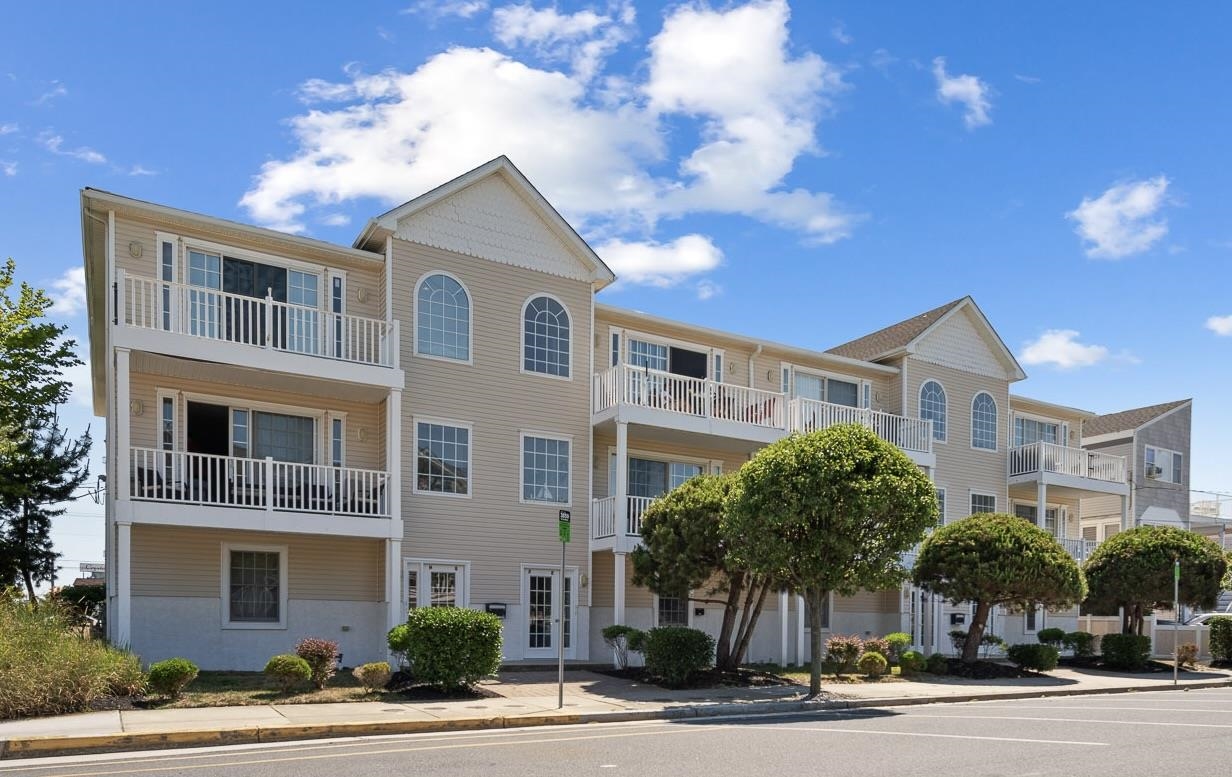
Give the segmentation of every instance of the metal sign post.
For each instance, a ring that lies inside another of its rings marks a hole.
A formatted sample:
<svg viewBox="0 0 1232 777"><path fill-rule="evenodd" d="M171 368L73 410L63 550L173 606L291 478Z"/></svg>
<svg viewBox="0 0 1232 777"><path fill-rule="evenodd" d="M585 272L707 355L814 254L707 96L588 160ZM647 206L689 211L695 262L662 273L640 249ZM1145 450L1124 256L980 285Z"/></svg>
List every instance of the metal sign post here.
<svg viewBox="0 0 1232 777"><path fill-rule="evenodd" d="M1179 604L1180 563L1178 559L1174 561L1174 613L1173 624L1174 642L1174 686L1179 684L1179 623L1181 614Z"/></svg>
<svg viewBox="0 0 1232 777"><path fill-rule="evenodd" d="M558 533L561 544L561 558L558 602L559 610L557 636L558 662L558 709L564 709L564 643L565 611L566 603L565 599L566 579L566 550L571 538L571 511L561 509L558 515Z"/></svg>

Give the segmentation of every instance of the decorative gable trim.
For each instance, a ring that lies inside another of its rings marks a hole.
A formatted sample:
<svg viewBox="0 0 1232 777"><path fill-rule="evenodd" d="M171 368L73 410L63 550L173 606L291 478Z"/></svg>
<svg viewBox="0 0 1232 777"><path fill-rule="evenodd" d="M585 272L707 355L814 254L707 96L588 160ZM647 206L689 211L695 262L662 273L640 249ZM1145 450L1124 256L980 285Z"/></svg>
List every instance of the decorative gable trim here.
<svg viewBox="0 0 1232 777"><path fill-rule="evenodd" d="M967 297L910 341L904 348L905 352L921 360L973 373L1015 381L1025 379L1026 375L1016 359L971 297ZM929 348L929 340L956 316L964 315L963 311L970 311L974 333L979 337L993 361L980 364L978 358L966 364L956 364L949 360L943 360L942 349Z"/></svg>

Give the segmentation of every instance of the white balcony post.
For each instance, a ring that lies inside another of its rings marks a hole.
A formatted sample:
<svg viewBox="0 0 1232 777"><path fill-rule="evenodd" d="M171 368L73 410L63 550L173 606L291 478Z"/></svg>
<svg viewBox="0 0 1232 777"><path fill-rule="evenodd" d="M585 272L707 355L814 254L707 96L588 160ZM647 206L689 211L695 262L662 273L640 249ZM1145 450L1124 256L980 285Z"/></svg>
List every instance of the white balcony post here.
<svg viewBox="0 0 1232 777"><path fill-rule="evenodd" d="M802 596L797 595L795 598L797 619L796 650L795 663L801 666L804 662L805 644L806 644L805 633L805 602Z"/></svg>
<svg viewBox="0 0 1232 777"><path fill-rule="evenodd" d="M1042 528L1046 527L1047 491L1047 486L1041 475L1037 485L1037 516L1036 521L1038 526ZM1053 530L1056 537L1056 526Z"/></svg>
<svg viewBox="0 0 1232 777"><path fill-rule="evenodd" d="M274 493L275 489L273 461L272 457L267 456L264 460L263 467L264 477L265 507L268 512L274 510Z"/></svg>
<svg viewBox="0 0 1232 777"><path fill-rule="evenodd" d="M267 294L265 298L265 303L263 307L264 341L264 347L269 348L274 341L273 334L273 322L275 319L273 313L273 304L272 289L267 288Z"/></svg>
<svg viewBox="0 0 1232 777"><path fill-rule="evenodd" d="M402 603L402 580L401 539L389 539L384 542L385 548L386 586L385 595L387 606L387 629L391 629L406 620L406 609Z"/></svg>
<svg viewBox="0 0 1232 777"><path fill-rule="evenodd" d="M1120 497L1121 507L1121 531L1125 531L1132 527L1129 517L1129 499L1128 495L1123 495Z"/></svg>
<svg viewBox="0 0 1232 777"><path fill-rule="evenodd" d="M114 619L112 632L116 646L127 647L131 645L131 523L116 523L115 549L114 558L110 561L115 564L116 596L114 613L108 613L108 620Z"/></svg>
<svg viewBox="0 0 1232 777"><path fill-rule="evenodd" d="M400 324L398 320L395 320L389 325L387 337L389 354L388 360L393 369L397 369L400 365Z"/></svg>
<svg viewBox="0 0 1232 777"><path fill-rule="evenodd" d="M116 268L115 273L114 302L115 308L114 312L114 320L117 325L124 325L128 323L127 318L127 303L128 291L126 279L126 271L122 268Z"/></svg>
<svg viewBox="0 0 1232 777"><path fill-rule="evenodd" d="M778 603L780 618L780 626L781 630L780 639L780 666L788 666L789 614L789 600L787 591L785 589L779 592L779 599Z"/></svg>
<svg viewBox="0 0 1232 777"><path fill-rule="evenodd" d="M626 619L625 604L626 554L618 552L613 554L614 562L614 586L613 621L614 625L623 625Z"/></svg>
<svg viewBox="0 0 1232 777"><path fill-rule="evenodd" d="M130 350L125 348L116 348L115 353L115 375L116 417L114 421L114 434L115 478L117 482L113 484L117 500L125 501L130 498L131 434L131 421Z"/></svg>
<svg viewBox="0 0 1232 777"><path fill-rule="evenodd" d="M618 545L622 546L627 541L629 509L628 502L628 459L627 422L617 421L616 426L616 454L615 513L615 527L618 539Z"/></svg>
<svg viewBox="0 0 1232 777"><path fill-rule="evenodd" d="M401 456L401 404L402 390L393 388L389 393L386 403L386 461L385 465L388 496L386 500L389 510L395 537L400 540L402 535L401 492L401 475L402 471Z"/></svg>

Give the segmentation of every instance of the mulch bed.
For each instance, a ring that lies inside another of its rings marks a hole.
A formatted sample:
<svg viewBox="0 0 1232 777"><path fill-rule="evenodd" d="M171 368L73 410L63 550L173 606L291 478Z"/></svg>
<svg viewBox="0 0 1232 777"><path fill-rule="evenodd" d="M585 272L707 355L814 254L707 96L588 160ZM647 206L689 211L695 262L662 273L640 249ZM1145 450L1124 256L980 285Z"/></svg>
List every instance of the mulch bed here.
<svg viewBox="0 0 1232 777"><path fill-rule="evenodd" d="M1105 665L1099 656L1089 657L1061 657L1058 665L1072 668L1093 669L1103 671L1127 674L1142 674L1171 673L1173 669L1172 663L1150 660L1145 668L1137 671L1128 671ZM1194 671L1191 669L1181 668L1181 672Z"/></svg>
<svg viewBox="0 0 1232 777"><path fill-rule="evenodd" d="M992 661L982 660L971 663L965 663L959 658L947 658L947 675L972 679L1024 678L1041 676L1040 674L1008 664Z"/></svg>
<svg viewBox="0 0 1232 777"><path fill-rule="evenodd" d="M460 689L445 691L433 686L417 685L410 673L400 671L394 673L385 689L398 694L409 701L432 701L469 700L485 698L500 698L498 694L478 686L471 689Z"/></svg>
<svg viewBox="0 0 1232 777"><path fill-rule="evenodd" d="M699 689L733 687L768 687L794 685L792 681L774 674L750 669L726 670L710 669L696 675L693 682L683 687L689 689ZM651 675L642 667L632 668L599 670L598 673L617 678L664 687L669 687L658 678Z"/></svg>

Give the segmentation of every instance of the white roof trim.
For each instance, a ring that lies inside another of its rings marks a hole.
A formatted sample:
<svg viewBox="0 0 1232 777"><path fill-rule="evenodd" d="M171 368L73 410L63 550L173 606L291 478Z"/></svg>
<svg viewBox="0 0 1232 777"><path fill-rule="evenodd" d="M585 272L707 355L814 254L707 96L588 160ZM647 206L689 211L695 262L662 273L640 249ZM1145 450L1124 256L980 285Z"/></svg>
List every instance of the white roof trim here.
<svg viewBox="0 0 1232 777"><path fill-rule="evenodd" d="M492 175L500 174L544 221L554 233L591 272L591 281L602 287L614 281L616 276L586 242L507 157L502 155L370 220L353 244L358 247L380 230L395 232L400 221L441 201L475 183Z"/></svg>

